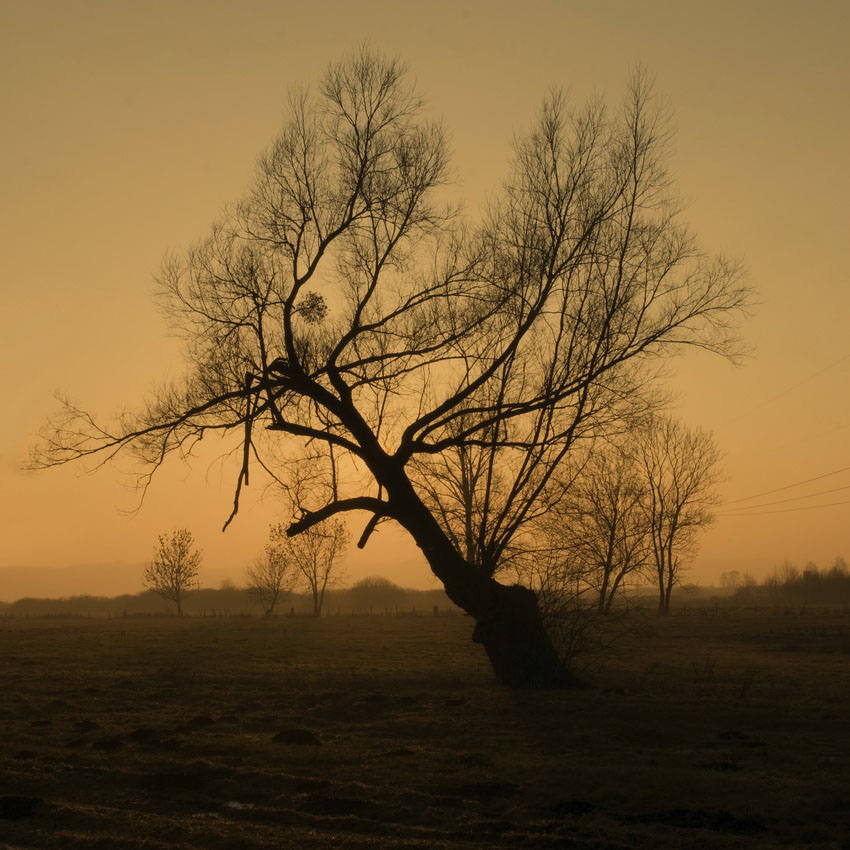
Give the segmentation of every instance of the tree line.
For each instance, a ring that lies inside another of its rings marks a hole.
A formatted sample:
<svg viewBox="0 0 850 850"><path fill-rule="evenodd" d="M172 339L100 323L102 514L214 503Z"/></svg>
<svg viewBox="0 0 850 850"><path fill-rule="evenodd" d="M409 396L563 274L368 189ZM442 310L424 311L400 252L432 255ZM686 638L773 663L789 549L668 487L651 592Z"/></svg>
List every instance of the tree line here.
<svg viewBox="0 0 850 850"><path fill-rule="evenodd" d="M798 604L809 604L821 606L850 605L850 570L844 557L839 554L828 568L821 568L809 560L801 567L787 560L773 570L770 575L759 581L748 572L734 570L721 573L720 584L730 592L735 603L746 604L760 602L767 605Z"/></svg>
<svg viewBox="0 0 850 850"><path fill-rule="evenodd" d="M374 614L409 615L415 613L431 617L435 605L440 614L459 613L441 589L419 590L399 586L385 578L369 577L348 586L336 586L328 590L324 599L323 616ZM0 607L2 614L12 616L87 616L98 617L176 615L176 606L152 590L144 590L137 593L108 597L92 595L80 595L58 598L23 597ZM187 591L183 599L183 616L267 616L265 607L247 587L226 583L216 588L200 586ZM314 617L311 593L296 589L280 600L273 613L275 617Z"/></svg>

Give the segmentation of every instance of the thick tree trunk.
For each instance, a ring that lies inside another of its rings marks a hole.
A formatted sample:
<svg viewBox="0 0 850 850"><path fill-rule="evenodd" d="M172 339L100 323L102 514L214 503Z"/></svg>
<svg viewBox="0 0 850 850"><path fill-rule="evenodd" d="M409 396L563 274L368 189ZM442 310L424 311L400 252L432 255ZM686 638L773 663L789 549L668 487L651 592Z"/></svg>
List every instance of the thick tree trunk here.
<svg viewBox="0 0 850 850"><path fill-rule="evenodd" d="M560 661L551 639L544 625L535 593L526 587L502 585L470 564L456 552L440 530L440 536L447 545L436 545L435 534L430 534L424 544L414 535L435 575L442 580L448 598L477 620L472 637L474 641L483 645L498 681L510 687L549 687L566 686L577 683Z"/></svg>
<svg viewBox="0 0 850 850"><path fill-rule="evenodd" d="M498 680L503 684L514 687L546 687L565 686L577 683L560 662L555 649L543 623L535 594L527 588L519 586L506 586L493 582L489 611L478 614L472 639L483 645Z"/></svg>
<svg viewBox="0 0 850 850"><path fill-rule="evenodd" d="M472 639L483 645L499 682L512 687L551 687L572 685L578 683L562 665L542 619L535 593L528 588L502 585L463 558L456 550L431 513L427 510L405 477L387 487L395 518L406 528L422 551L436 577L440 579L449 598L476 620Z"/></svg>
<svg viewBox="0 0 850 850"><path fill-rule="evenodd" d="M388 514L407 530L423 553L433 573L442 583L448 598L477 620L472 639L483 645L498 681L511 687L551 687L578 684L561 663L541 617L536 595L527 588L501 585L485 572L467 561L454 547L436 519L417 494L404 469L404 463L385 453L366 424L353 409L348 424L365 452L364 459L384 491Z"/></svg>

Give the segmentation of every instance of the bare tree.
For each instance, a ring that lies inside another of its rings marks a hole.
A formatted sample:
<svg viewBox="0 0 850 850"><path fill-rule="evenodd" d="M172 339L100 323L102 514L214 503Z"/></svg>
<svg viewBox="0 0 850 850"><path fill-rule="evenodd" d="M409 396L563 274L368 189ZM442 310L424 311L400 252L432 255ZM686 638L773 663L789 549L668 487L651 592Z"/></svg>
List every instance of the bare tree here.
<svg viewBox="0 0 850 850"><path fill-rule="evenodd" d="M422 102L400 64L361 50L327 70L316 95L301 90L290 98L288 122L263 156L250 195L215 224L208 239L167 260L159 277L165 306L187 340L188 378L163 390L139 413L106 427L72 404L47 433L36 463L44 466L131 447L144 463L142 484L172 452L185 452L209 432L231 432L240 438L242 463L235 486L234 513L254 462L277 476L274 437L300 442L323 465L328 501L302 501L286 534L297 535L343 512L359 510L371 514L358 545L364 545L378 522L394 519L410 533L451 599L476 619L474 638L483 643L499 680L512 685L548 685L568 681L541 620L533 591L498 582L498 561L546 492L555 470L579 437L600 429L632 407L662 354L685 344L732 355L730 316L748 301L738 264L705 255L679 220L665 167L670 123L642 74L634 75L621 108L610 111L599 99L574 110L559 94L546 98L532 130L516 142L513 168L502 195L477 225L440 203L440 188L449 176L444 131L423 117ZM426 468L451 454L482 447L494 452L491 468L504 477L500 504L481 513L491 551L473 559L452 533L452 488L429 493Z"/></svg>
<svg viewBox="0 0 850 850"><path fill-rule="evenodd" d="M593 451L569 484L565 497L544 517L540 525L549 547L558 553L563 585L584 584L593 592L598 612L609 612L616 596L627 581L637 579L651 559L651 530L645 505L648 492L633 458L619 444Z"/></svg>
<svg viewBox="0 0 850 850"><path fill-rule="evenodd" d="M348 545L348 534L344 523L339 519L330 519L320 524L311 526L298 536L288 535L288 526L284 524L273 526L270 533L271 545L282 559L290 563L297 570L311 595L313 604L313 616L317 617L321 616L323 606L325 591L339 579L339 567Z"/></svg>
<svg viewBox="0 0 850 850"><path fill-rule="evenodd" d="M732 570L721 573L719 581L721 587L735 590L742 586L742 574L737 570Z"/></svg>
<svg viewBox="0 0 850 850"><path fill-rule="evenodd" d="M247 587L252 596L262 605L267 616L273 615L277 603L291 592L297 577L297 572L294 562L287 558L285 552L272 542L266 545L264 553L253 560L246 568Z"/></svg>
<svg viewBox="0 0 850 850"><path fill-rule="evenodd" d="M719 469L720 453L709 433L698 429L691 430L669 417L657 416L650 419L642 431L637 450L647 492L643 504L650 530L652 545L652 569L659 591L659 614L665 615L669 613L672 588L679 580L689 558L694 554L698 533L713 522L713 508L717 503L715 488L721 479Z"/></svg>
<svg viewBox="0 0 850 850"><path fill-rule="evenodd" d="M841 555L836 555L836 556L829 570L829 576L834 577L845 576L848 572L848 567L846 559Z"/></svg>
<svg viewBox="0 0 850 850"><path fill-rule="evenodd" d="M182 604L185 592L198 586L197 580L202 557L201 552L194 549L194 539L189 529L180 529L159 536L152 561L146 566L143 583L163 598L174 602L179 616L183 615Z"/></svg>

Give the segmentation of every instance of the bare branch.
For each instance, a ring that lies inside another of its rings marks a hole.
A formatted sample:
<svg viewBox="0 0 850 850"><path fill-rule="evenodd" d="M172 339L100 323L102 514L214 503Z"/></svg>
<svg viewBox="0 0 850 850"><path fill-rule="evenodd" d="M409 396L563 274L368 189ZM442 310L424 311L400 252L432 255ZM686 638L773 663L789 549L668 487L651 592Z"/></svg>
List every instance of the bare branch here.
<svg viewBox="0 0 850 850"><path fill-rule="evenodd" d="M294 536L340 513L361 510L370 511L378 517L393 517L392 507L389 503L373 497L364 496L338 500L316 510L307 512L298 520L291 523L286 530L287 536Z"/></svg>

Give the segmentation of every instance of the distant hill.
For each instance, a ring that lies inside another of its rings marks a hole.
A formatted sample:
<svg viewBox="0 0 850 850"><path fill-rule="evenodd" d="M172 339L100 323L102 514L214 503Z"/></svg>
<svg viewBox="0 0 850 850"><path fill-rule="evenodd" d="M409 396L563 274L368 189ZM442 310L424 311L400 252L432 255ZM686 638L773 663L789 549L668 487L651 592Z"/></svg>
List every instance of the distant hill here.
<svg viewBox="0 0 850 850"><path fill-rule="evenodd" d="M142 580L144 565L140 563L110 562L95 564L85 564L66 567L24 567L12 566L0 567L0 600L11 602L23 597L53 598L86 595L112 597L127 594L136 594L143 589ZM208 568L202 566L200 578L203 585L214 586L228 578L241 579L241 570Z"/></svg>
<svg viewBox="0 0 850 850"><path fill-rule="evenodd" d="M141 580L143 569L142 564L102 563L64 567L0 567L0 600L11 602L22 597L56 597L86 594L113 596L128 593L135 593L142 589Z"/></svg>

